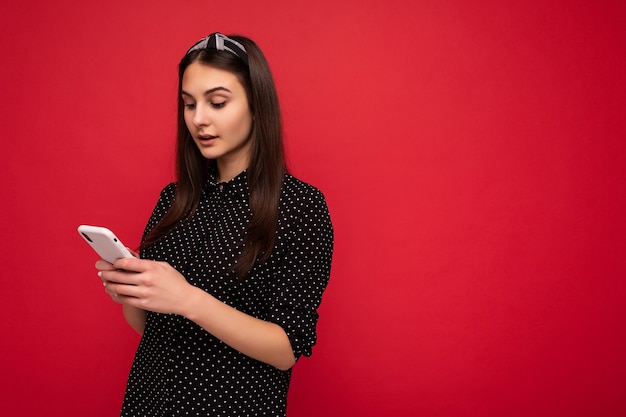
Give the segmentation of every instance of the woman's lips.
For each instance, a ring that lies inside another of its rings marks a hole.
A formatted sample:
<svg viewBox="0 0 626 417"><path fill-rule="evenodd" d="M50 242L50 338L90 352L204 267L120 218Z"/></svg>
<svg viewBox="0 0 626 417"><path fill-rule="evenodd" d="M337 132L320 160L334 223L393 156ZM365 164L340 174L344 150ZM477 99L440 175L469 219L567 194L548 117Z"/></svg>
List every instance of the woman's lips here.
<svg viewBox="0 0 626 417"><path fill-rule="evenodd" d="M202 136L198 136L198 139L200 143L204 145L208 145L214 142L218 137L219 136L208 135L204 135Z"/></svg>

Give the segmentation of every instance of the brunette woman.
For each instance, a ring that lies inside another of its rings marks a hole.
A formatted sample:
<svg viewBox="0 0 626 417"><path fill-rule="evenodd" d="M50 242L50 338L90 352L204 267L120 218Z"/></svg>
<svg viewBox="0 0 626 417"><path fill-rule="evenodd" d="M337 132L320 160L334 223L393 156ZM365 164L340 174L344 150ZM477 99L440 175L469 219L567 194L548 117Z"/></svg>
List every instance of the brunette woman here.
<svg viewBox="0 0 626 417"><path fill-rule="evenodd" d="M179 64L179 82L177 157L177 182L165 186L145 230L139 258L120 259L112 265L100 259L96 264L107 293L122 306L126 321L142 336L129 376L122 412L122 416L284 416L292 366L302 355L309 356L316 341L317 310L329 279L333 245L333 231L324 197L319 190L291 176L285 168L280 110L276 91L267 61L256 44L248 38L214 33L192 45Z"/></svg>

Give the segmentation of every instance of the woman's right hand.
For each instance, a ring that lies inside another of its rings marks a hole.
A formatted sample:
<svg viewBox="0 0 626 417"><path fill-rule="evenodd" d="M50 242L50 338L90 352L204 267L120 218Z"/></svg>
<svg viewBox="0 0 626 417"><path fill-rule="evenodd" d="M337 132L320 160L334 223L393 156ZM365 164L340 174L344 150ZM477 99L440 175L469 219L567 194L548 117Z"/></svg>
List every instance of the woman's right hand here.
<svg viewBox="0 0 626 417"><path fill-rule="evenodd" d="M118 295L107 287L108 282L102 276L102 271L114 271L115 269L112 264L102 259L101 259L96 262L95 266L98 271L98 275L99 275L105 288L105 292L109 295L114 302L119 303Z"/></svg>
<svg viewBox="0 0 626 417"><path fill-rule="evenodd" d="M105 292L109 295L114 302L120 303L118 294L107 288L108 281L102 278L102 271L114 271L115 269L112 264L102 259L101 259L96 262L95 266L98 271L98 275L100 276L102 281L105 288ZM137 258L139 257L138 253L129 248L127 248L133 256Z"/></svg>
<svg viewBox="0 0 626 417"><path fill-rule="evenodd" d="M105 292L110 296L113 301L119 304L122 304L124 317L127 323L140 335L142 335L145 329L146 321L146 313L145 311L122 303L118 294L113 291L106 280L102 276L102 271L114 271L117 269L113 265L101 259L96 262L95 266L102 281L105 288ZM134 257L139 258L138 254L130 249L129 250Z"/></svg>

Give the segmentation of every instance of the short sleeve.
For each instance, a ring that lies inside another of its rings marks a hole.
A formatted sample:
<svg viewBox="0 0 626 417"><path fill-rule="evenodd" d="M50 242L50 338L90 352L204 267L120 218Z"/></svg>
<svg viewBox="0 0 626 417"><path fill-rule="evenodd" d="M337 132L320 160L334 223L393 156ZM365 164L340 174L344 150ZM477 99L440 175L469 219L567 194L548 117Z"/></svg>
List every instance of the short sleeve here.
<svg viewBox="0 0 626 417"><path fill-rule="evenodd" d="M326 202L321 192L313 187L306 185L306 193L282 196L286 199L280 203L285 207L285 214L279 227L287 230L286 239L281 258L278 262L272 282L269 320L281 326L289 338L296 360L302 355L310 356L317 339L316 328L318 317L317 310L321 302L323 293L329 281L333 247L333 229Z"/></svg>

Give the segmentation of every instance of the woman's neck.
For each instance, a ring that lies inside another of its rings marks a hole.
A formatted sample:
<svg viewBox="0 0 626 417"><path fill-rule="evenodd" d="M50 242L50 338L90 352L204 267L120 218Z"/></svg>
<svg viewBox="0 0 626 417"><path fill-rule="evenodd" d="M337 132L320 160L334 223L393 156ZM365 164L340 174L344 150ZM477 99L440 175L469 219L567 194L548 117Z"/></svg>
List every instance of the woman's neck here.
<svg viewBox="0 0 626 417"><path fill-rule="evenodd" d="M217 166L216 177L216 182L227 182L231 180L237 176L242 172L248 168L248 164L232 164L228 165L220 164L218 160Z"/></svg>

